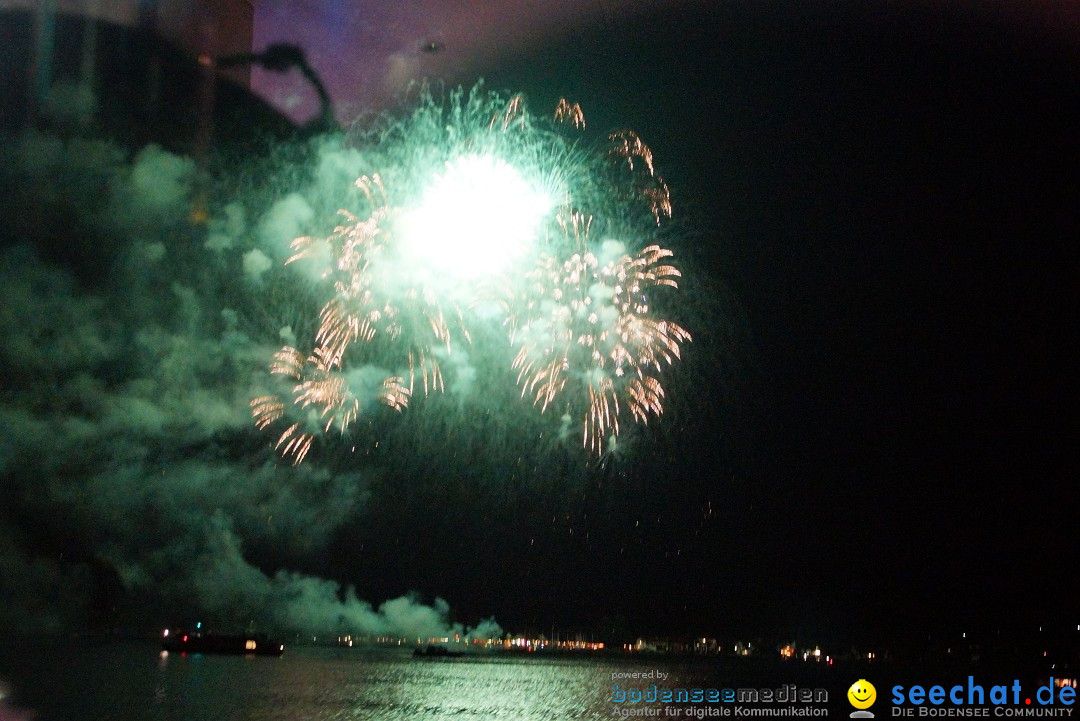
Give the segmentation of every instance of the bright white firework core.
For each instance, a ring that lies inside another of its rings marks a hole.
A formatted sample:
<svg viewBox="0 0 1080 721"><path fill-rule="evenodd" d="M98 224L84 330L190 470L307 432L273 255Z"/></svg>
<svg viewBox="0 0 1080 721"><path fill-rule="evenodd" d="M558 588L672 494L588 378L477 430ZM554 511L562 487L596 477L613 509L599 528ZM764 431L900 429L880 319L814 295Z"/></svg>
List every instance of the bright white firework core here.
<svg viewBox="0 0 1080 721"><path fill-rule="evenodd" d="M413 268L421 268L449 280L466 281L503 271L525 255L534 245L541 220L555 205L549 196L528 182L518 169L503 160L487 155L468 155L447 162L444 171L436 175L424 192L420 204L402 219L401 247L406 260Z"/></svg>

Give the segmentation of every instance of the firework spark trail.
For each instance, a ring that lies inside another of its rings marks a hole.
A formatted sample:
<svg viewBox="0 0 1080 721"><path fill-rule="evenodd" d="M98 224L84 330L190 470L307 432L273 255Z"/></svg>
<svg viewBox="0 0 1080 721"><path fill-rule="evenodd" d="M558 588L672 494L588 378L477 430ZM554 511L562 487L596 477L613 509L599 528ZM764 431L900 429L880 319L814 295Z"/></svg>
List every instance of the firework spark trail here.
<svg viewBox="0 0 1080 721"><path fill-rule="evenodd" d="M508 101L505 108L501 114L501 124L504 131L508 129L514 124L518 124L521 130L525 130L528 117L525 111L525 104L523 95L517 94ZM496 114L492 118L489 124L489 129L493 129L500 120L500 115Z"/></svg>
<svg viewBox="0 0 1080 721"><path fill-rule="evenodd" d="M635 173L638 193L648 202L651 212L657 225L661 224L661 217L671 218L672 208L669 188L665 181L655 173L652 151L633 130L622 130L611 133L609 137L611 144L609 155L626 163L631 173ZM638 167L635 166L635 158L638 162Z"/></svg>
<svg viewBox="0 0 1080 721"><path fill-rule="evenodd" d="M662 217L670 218L672 214L672 207L669 188L664 180L658 176L651 179L651 183L641 189L641 193L648 202L656 224L660 225Z"/></svg>
<svg viewBox="0 0 1080 721"><path fill-rule="evenodd" d="M575 129L582 130L585 128L585 119L582 109L578 103L570 104L565 98L561 98L555 110L553 119L555 123L571 124Z"/></svg>
<svg viewBox="0 0 1080 721"><path fill-rule="evenodd" d="M284 405L278 396L274 395L266 395L254 398L251 402L252 414L255 420L256 427L260 430L264 430L277 420L283 417L284 413Z"/></svg>
<svg viewBox="0 0 1080 721"><path fill-rule="evenodd" d="M610 154L626 161L630 170L635 171L635 157L641 161L649 175L655 175L652 151L633 130L622 130L614 132L609 135L612 146L610 150Z"/></svg>
<svg viewBox="0 0 1080 721"><path fill-rule="evenodd" d="M285 347L278 351L271 366L272 374L284 376L297 382L292 387L293 405L301 414L312 406L317 412L318 428L313 427L313 418L292 423L279 436L275 446L284 457L292 457L294 465L302 462L310 449L317 432L325 434L336 426L343 435L358 417L363 406L361 397L357 395L329 349L322 345L306 358L295 348ZM383 379L371 393L374 401L398 411L405 410L412 392L397 375ZM279 396L271 394L257 397L251 401L252 414L259 430L265 429L286 415L286 406Z"/></svg>
<svg viewBox="0 0 1080 721"><path fill-rule="evenodd" d="M644 198L656 223L671 215L670 191L655 171L652 152L634 131L613 132L606 154L587 153L564 132L585 128L581 107L561 99L545 131L533 121L520 95L504 100L476 90L453 93L445 108L426 95L412 117L378 136L370 154L384 165L356 182L368 206L356 214L341 209L341 221L327 237L297 237L287 262L319 263L319 276L330 282L334 292L320 310L313 351L307 356L289 346L276 353L270 371L292 381L292 405L269 393L250 402L257 427L263 430L282 420L287 425L274 446L297 464L308 454L315 436L336 428L343 434L366 408L366 397L402 411L416 390L441 392L447 387L441 364L459 343L471 344L477 324L499 323L508 333L509 353L504 360L515 373L523 396L542 414L555 404L580 420L583 446L599 456L618 437L622 413L641 425L663 413L662 369L680 358L680 346L692 338L682 326L657 316L648 303L649 292L677 288L681 273L669 260L673 252L647 242L650 232L627 226L627 218L646 217L625 212ZM350 380L355 368L373 369L372 359L397 357L389 366L408 369L385 375L376 388L365 374L363 395L357 395ZM615 158L630 171L630 181L612 182L604 159ZM592 240L597 218L605 236L620 235L626 241ZM496 362L505 348L482 348ZM547 211L546 197L561 198L557 207ZM530 205L515 206L528 196Z"/></svg>
<svg viewBox="0 0 1080 721"><path fill-rule="evenodd" d="M270 366L270 373L278 375L284 375L292 378L295 380L300 380L304 359L303 353L294 348L286 346L275 353L274 359Z"/></svg>
<svg viewBox="0 0 1080 721"><path fill-rule="evenodd" d="M294 465L299 465L303 461L310 449L314 439L314 435L300 430L301 423L297 422L288 427L281 435L274 448L279 451L284 459L292 455Z"/></svg>

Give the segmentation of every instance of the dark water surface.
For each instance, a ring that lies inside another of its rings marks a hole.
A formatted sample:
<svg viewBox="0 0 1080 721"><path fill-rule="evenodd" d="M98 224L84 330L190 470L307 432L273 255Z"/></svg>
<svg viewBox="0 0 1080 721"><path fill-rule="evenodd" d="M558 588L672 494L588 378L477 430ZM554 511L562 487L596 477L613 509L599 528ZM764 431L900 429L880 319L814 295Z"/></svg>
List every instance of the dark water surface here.
<svg viewBox="0 0 1080 721"><path fill-rule="evenodd" d="M91 646L0 649L0 676L17 708L34 711L34 719L187 719L264 721L282 719L325 721L342 719L489 718L514 719L613 719L612 673L661 670L672 675L665 684L710 685L722 683L726 675L716 663L690 663L661 658L599 657L521 657L498 654L449 659L415 659L407 652L326 648L289 648L282 658L267 658L164 654L151 644L122 643Z"/></svg>
<svg viewBox="0 0 1080 721"><path fill-rule="evenodd" d="M374 649L291 646L281 658L166 654L150 642L0 645L0 721L96 720L151 721L175 720L238 721L371 719L376 721L418 719L613 719L635 717L625 712L652 712L651 717L688 719L757 717L763 719L776 712L815 719L847 719L852 709L845 696L849 686L858 679L869 679L877 688L876 717L881 720L895 715L890 698L893 685L968 684L1020 684L1028 697L1049 681L1049 673L1025 671L1016 662L907 664L842 661L835 664L781 661L772 657L675 657L659 655L589 654L580 655L484 653L457 658L414 658L409 649ZM764 703L613 703L613 684L626 692L657 687L672 689L796 689L828 696L822 703Z"/></svg>

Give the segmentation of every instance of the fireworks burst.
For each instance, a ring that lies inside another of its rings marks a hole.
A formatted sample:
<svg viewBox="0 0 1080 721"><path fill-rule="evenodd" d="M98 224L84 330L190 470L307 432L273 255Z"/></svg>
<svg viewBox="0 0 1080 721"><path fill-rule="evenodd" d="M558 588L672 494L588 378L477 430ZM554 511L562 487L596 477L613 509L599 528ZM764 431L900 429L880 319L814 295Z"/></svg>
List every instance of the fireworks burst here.
<svg viewBox="0 0 1080 721"><path fill-rule="evenodd" d="M288 346L276 353L270 372L291 385L288 393L260 395L250 403L257 428L285 425L274 447L299 464L316 438L334 429L343 434L373 403L404 411L415 391L440 392L446 388L441 364L462 346L476 356L472 331L482 324L506 328L506 344L481 349L487 362L504 363L515 371L522 395L541 413L555 406L563 427L579 418L582 446L599 455L612 444L626 418L644 424L663 413L662 371L680 357L680 346L692 338L684 328L655 314L649 294L677 287L681 272L669 261L673 253L652 242L647 219L641 229L626 221L628 208L644 200L656 224L671 214L670 192L655 171L651 149L631 130L611 134L607 153L585 152L580 138L566 135L586 126L580 106L562 100L543 128L527 111L521 95L506 101L477 89L452 94L445 106L426 95L412 117L365 140L376 166L356 182L365 200L357 211L341 210L339 223L329 235L296 238L288 263L311 263L333 291L322 307L310 355ZM624 166L619 181L613 183L607 157ZM592 240L598 224L606 239Z"/></svg>
<svg viewBox="0 0 1080 721"><path fill-rule="evenodd" d="M692 339L687 331L675 323L650 317L647 295L648 289L663 286L677 288L678 269L659 262L673 253L652 245L633 258L623 252L622 244L609 240L602 244L599 256L592 252L576 253L564 262L544 257L529 275L530 286L523 299L523 320L511 340L518 349L513 364L524 396L530 396L543 413L558 397L587 398L582 435L583 445L598 454L603 451L605 442L618 435L620 410L624 405L634 420L643 423L663 412L663 388L658 377L663 367L680 357L680 344Z"/></svg>

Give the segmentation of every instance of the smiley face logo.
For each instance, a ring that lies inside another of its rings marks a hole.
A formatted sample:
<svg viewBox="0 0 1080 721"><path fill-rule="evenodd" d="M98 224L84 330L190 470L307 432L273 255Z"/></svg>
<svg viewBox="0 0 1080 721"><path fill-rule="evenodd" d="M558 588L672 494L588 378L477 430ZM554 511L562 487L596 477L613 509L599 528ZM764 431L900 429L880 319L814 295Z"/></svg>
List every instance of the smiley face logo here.
<svg viewBox="0 0 1080 721"><path fill-rule="evenodd" d="M860 679L849 688L847 694L848 699L852 706L857 709L866 709L873 705L876 699L876 690L874 686L864 679Z"/></svg>

